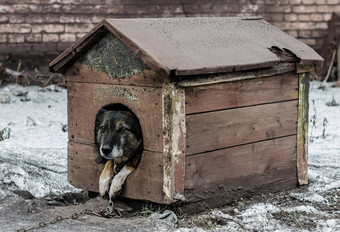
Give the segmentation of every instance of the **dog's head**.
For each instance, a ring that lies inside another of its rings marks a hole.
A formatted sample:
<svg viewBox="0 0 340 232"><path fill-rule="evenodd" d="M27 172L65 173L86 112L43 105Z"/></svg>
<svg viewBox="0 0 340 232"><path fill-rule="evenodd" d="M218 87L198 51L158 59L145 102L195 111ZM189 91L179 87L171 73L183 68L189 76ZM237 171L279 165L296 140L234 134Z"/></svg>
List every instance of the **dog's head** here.
<svg viewBox="0 0 340 232"><path fill-rule="evenodd" d="M129 160L135 155L141 153L143 148L142 133L140 125L137 117L128 111L114 111L102 109L98 113L96 118L95 129L95 138L97 146L98 146L100 155L107 159L113 159L116 163L120 163L125 162Z"/></svg>

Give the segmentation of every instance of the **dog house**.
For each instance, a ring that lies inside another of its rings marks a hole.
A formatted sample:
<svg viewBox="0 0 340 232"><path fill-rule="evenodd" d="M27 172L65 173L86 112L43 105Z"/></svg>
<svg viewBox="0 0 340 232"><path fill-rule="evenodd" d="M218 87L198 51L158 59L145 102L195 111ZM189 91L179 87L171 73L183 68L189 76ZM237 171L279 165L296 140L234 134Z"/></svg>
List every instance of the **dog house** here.
<svg viewBox="0 0 340 232"><path fill-rule="evenodd" d="M258 17L246 18L233 17L229 18L106 19L50 63L51 71L65 74L68 88L68 114L69 132L68 155L68 179L74 186L92 191L98 191L98 180L103 166L96 163L97 149L94 143L94 125L97 111L104 106L117 103L127 106L140 119L144 143L144 150L141 162L136 171L127 178L122 195L127 198L145 200L166 204L178 202L195 203L195 207L217 206L228 202L236 196L263 190L277 191L307 184L307 149L308 93L309 76L315 64L320 65L323 59L312 49Z"/></svg>

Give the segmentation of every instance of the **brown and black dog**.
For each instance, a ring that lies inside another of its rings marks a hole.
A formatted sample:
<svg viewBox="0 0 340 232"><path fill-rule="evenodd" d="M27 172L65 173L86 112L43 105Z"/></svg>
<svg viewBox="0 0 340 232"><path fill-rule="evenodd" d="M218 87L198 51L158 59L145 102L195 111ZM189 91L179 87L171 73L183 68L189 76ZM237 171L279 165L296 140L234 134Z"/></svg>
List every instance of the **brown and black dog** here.
<svg viewBox="0 0 340 232"><path fill-rule="evenodd" d="M99 191L101 196L104 196L108 192L110 200L116 197L121 193L123 185L126 179L137 167L140 161L143 150L143 143L141 127L137 118L135 115L127 110L110 110L103 108L97 114L95 125L95 139L100 155L106 159L107 161L99 179Z"/></svg>

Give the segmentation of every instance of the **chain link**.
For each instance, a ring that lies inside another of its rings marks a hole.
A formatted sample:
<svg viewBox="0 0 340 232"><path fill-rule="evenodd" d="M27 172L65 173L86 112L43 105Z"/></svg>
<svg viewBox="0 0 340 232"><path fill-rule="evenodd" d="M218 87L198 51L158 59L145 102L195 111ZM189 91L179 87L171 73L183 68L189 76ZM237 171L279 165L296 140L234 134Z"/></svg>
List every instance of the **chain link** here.
<svg viewBox="0 0 340 232"><path fill-rule="evenodd" d="M88 215L94 215L99 217L110 218L118 218L122 217L122 216L121 212L113 207L113 204L110 204L110 206L106 208L102 209L98 211L88 210L86 209L79 212L74 213L70 216L62 217L64 216L58 216L53 219L54 220L40 222L37 226L33 226L16 230L14 231L19 232L24 232L28 231L45 227L49 225L55 224L57 222L68 219L77 219L79 216L87 214Z"/></svg>

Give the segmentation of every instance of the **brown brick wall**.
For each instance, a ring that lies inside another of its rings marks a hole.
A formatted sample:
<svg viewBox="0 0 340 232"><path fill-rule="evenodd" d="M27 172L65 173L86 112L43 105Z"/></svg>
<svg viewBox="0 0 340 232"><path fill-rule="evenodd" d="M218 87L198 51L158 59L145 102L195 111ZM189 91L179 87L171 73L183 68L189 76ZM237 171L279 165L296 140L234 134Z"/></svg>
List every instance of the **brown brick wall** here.
<svg viewBox="0 0 340 232"><path fill-rule="evenodd" d="M81 37L100 21L105 18L150 17L183 17L206 16L242 16L261 15L264 19L316 49L320 49L327 26L327 22L331 17L332 12L340 12L340 0L223 0L0 0L0 59L12 56L26 57L38 55L52 57L60 53L73 42Z"/></svg>

